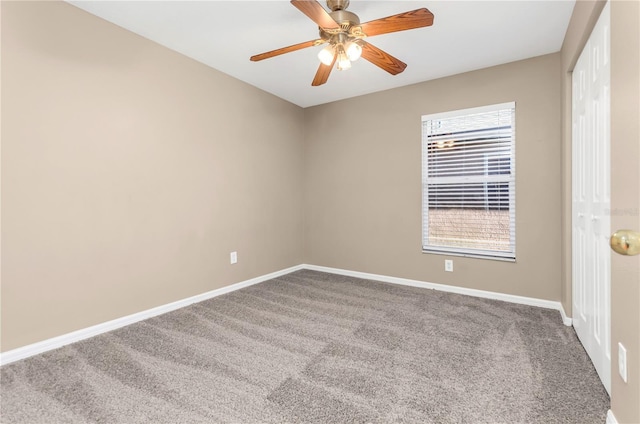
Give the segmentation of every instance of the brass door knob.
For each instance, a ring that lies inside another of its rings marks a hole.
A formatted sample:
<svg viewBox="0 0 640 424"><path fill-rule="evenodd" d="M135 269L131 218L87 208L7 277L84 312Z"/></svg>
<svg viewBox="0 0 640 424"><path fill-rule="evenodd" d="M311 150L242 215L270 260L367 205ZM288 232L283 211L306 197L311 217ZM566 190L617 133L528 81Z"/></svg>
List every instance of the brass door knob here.
<svg viewBox="0 0 640 424"><path fill-rule="evenodd" d="M631 256L640 254L640 232L636 232L629 230L618 230L610 237L610 247L618 254Z"/></svg>

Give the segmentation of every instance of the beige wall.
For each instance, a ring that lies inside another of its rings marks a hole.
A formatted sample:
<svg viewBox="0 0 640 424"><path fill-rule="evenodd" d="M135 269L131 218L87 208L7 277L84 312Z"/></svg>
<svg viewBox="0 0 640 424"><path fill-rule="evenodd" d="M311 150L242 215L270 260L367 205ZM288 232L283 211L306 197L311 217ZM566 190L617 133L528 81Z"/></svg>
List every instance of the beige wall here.
<svg viewBox="0 0 640 424"><path fill-rule="evenodd" d="M306 109L305 224L307 262L313 264L552 300L560 300L561 253L561 188L559 183L561 175L560 54L553 54ZM516 100L516 203L517 263L454 257L454 273L443 272L445 256L421 253L421 115Z"/></svg>
<svg viewBox="0 0 640 424"><path fill-rule="evenodd" d="M611 224L612 230L624 228L640 230L640 122L640 1L616 1L611 2L611 171L612 207ZM640 256L626 258L612 253L611 309L612 377L611 408L619 423L640 423L640 326ZM562 300L566 311L571 309L571 298L571 72L604 6L604 1L580 1L576 4L562 49L563 109L563 274ZM617 345L620 341L628 350L628 382L624 383L618 373Z"/></svg>
<svg viewBox="0 0 640 424"><path fill-rule="evenodd" d="M640 232L640 1L612 1L611 8L611 159L612 208L611 225L613 230L627 228ZM620 423L640 423L640 256L628 257L612 254L611 302L612 311L612 411ZM618 342L622 343L628 351L628 382L624 383L618 374L617 347Z"/></svg>
<svg viewBox="0 0 640 424"><path fill-rule="evenodd" d="M2 2L2 352L298 264L303 263L302 200L303 109L277 98L133 34L64 3ZM238 250L239 264L229 265L229 251Z"/></svg>

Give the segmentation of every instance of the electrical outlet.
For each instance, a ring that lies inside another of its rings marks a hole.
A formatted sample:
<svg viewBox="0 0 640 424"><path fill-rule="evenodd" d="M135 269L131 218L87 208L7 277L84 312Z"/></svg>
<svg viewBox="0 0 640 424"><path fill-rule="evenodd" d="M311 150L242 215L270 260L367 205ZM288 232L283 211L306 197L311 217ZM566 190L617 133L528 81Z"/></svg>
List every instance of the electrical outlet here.
<svg viewBox="0 0 640 424"><path fill-rule="evenodd" d="M453 272L453 260L445 260L445 271L449 272Z"/></svg>
<svg viewBox="0 0 640 424"><path fill-rule="evenodd" d="M625 383L627 382L627 352L625 347L620 343L618 343L618 367L619 373Z"/></svg>
<svg viewBox="0 0 640 424"><path fill-rule="evenodd" d="M230 263L232 264L236 264L238 260L237 253L236 251L230 253Z"/></svg>

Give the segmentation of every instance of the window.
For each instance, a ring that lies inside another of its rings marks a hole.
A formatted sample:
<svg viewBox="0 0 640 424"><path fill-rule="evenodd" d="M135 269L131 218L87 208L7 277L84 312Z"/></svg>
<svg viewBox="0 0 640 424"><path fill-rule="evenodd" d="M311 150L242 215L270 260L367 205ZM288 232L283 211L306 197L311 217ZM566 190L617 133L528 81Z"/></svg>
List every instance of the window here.
<svg viewBox="0 0 640 424"><path fill-rule="evenodd" d="M423 224L422 245L425 252L511 260L515 260L515 102L431 115L422 116L422 210Z"/></svg>

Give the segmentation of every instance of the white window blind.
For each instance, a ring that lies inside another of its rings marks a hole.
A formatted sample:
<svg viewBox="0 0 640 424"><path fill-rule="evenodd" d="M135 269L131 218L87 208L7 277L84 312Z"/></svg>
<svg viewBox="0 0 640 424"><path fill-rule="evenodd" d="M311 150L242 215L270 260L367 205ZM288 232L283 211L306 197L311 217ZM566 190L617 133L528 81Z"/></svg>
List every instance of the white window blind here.
<svg viewBox="0 0 640 424"><path fill-rule="evenodd" d="M425 116L422 117L422 138L423 232L422 237L423 251L505 259L515 259L515 102Z"/></svg>

